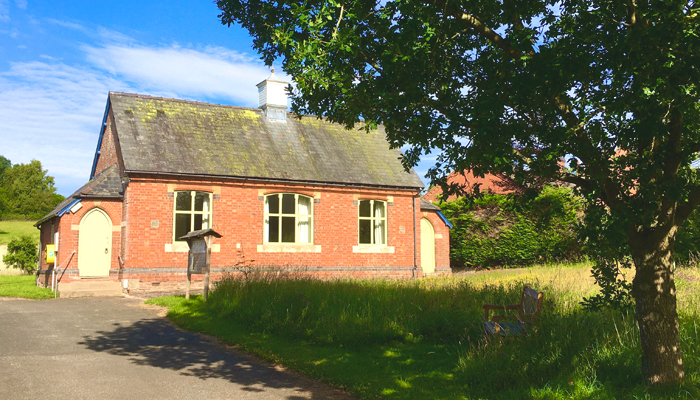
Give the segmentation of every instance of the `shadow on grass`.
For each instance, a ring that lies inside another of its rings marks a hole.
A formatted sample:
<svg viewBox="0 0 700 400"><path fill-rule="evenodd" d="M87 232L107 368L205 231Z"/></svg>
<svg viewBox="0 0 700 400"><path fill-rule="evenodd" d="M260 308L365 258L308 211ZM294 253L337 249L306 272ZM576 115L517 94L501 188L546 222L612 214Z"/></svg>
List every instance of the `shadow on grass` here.
<svg viewBox="0 0 700 400"><path fill-rule="evenodd" d="M242 386L241 390L254 393L265 392L269 389L291 389L299 392L300 396L292 395L285 398L292 400L309 398L314 399L345 398L325 387L309 382L300 382L297 377L280 371L271 366L262 364L245 355L230 350L215 342L193 333L180 331L163 319L145 319L129 325L122 325L115 322L113 331L99 331L95 336L85 336L80 344L91 350L129 358L132 363L142 366L148 366L176 371L185 376L192 376L203 380L212 379L224 379L232 383Z"/></svg>

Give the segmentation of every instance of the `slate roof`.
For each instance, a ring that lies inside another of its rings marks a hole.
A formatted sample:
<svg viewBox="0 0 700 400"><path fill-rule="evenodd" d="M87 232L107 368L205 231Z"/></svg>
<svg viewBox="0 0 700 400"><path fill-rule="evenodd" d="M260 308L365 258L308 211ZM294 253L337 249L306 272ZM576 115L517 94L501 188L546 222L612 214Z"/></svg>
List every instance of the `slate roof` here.
<svg viewBox="0 0 700 400"><path fill-rule="evenodd" d="M110 92L109 97L126 172L177 174L251 178L318 183L350 184L404 188L423 188L423 183L414 171L406 172L399 160L401 154L398 149L390 149L382 127L369 133L359 129L345 130L342 126L311 116L303 116L300 120L290 113L286 123L270 121L264 116L262 110L114 92Z"/></svg>
<svg viewBox="0 0 700 400"><path fill-rule="evenodd" d="M49 213L38 221L35 225L36 226L53 217L61 215L63 210L70 206L82 198L123 198L124 191L117 165L111 165L75 192L60 203Z"/></svg>
<svg viewBox="0 0 700 400"><path fill-rule="evenodd" d="M421 197L420 202L420 210L423 211L441 211L441 209L436 205L428 201Z"/></svg>

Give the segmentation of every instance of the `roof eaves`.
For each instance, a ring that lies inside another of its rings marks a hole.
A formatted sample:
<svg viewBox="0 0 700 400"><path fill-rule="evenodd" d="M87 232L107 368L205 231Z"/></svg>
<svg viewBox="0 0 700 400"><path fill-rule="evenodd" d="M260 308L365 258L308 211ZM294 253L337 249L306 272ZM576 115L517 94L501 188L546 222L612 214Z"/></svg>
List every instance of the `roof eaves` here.
<svg viewBox="0 0 700 400"><path fill-rule="evenodd" d="M56 215L56 216L61 217L71 209L75 204L79 203L82 199L81 198L77 198L72 201L65 207L59 211Z"/></svg>
<svg viewBox="0 0 700 400"><path fill-rule="evenodd" d="M107 124L107 119L109 114L109 110L111 105L111 99L110 95L108 95L106 107L103 118L96 150L91 171L89 180L91 180L95 177L95 173L99 157L101 153L101 146Z"/></svg>
<svg viewBox="0 0 700 400"><path fill-rule="evenodd" d="M454 228L453 224L449 221L441 211L437 211L436 213L449 229L453 229Z"/></svg>
<svg viewBox="0 0 700 400"><path fill-rule="evenodd" d="M203 178L214 179L235 180L256 181L283 183L310 184L311 185L351 187L368 188L377 188L399 190L407 190L414 191L422 189L422 186L401 186L379 185L352 183L320 181L306 181L286 179L280 179L260 177L237 176L229 175L192 174L188 173L165 172L153 171L131 170L125 170L126 174L160 175L163 176L179 176Z"/></svg>

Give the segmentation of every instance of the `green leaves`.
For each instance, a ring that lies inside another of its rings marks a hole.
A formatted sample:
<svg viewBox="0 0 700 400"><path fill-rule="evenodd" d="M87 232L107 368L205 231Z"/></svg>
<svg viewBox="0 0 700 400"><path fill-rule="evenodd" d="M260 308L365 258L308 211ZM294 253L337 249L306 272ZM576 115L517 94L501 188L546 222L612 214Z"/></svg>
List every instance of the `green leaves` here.
<svg viewBox="0 0 700 400"><path fill-rule="evenodd" d="M38 254L38 245L29 235L23 235L18 238L11 241L8 245L7 254L3 256L3 262L7 265L14 268L18 268L27 273L31 273L36 269L39 255Z"/></svg>
<svg viewBox="0 0 700 400"><path fill-rule="evenodd" d="M55 193L54 178L47 175L47 171L42 169L41 163L35 159L27 164L17 164L5 169L0 176L0 219L39 219L51 211L64 197Z"/></svg>
<svg viewBox="0 0 700 400"><path fill-rule="evenodd" d="M455 227L450 234L451 262L453 267L486 268L497 266L522 266L555 261L574 261L582 257L582 249L579 244L575 228L582 209L581 200L572 195L571 190L546 186L543 191L534 197L509 195L494 195L483 193L477 197L467 197L440 205L444 213Z"/></svg>

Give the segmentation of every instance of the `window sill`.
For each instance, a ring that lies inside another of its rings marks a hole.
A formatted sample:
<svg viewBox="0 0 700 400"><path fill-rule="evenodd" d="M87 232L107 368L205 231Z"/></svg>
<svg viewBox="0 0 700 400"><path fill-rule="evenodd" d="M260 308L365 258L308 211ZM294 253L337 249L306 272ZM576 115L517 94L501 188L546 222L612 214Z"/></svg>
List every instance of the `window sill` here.
<svg viewBox="0 0 700 400"><path fill-rule="evenodd" d="M257 252L260 253L321 253L321 245L303 244L293 244L273 244L257 245Z"/></svg>
<svg viewBox="0 0 700 400"><path fill-rule="evenodd" d="M394 246L376 245L363 245L359 246L353 246L353 253L379 253L381 254L386 253L394 253L395 251Z"/></svg>
<svg viewBox="0 0 700 400"><path fill-rule="evenodd" d="M173 243L165 243L165 253L176 252L185 252L185 253L189 252L189 247L186 242L177 242ZM212 245L212 253L216 253L220 252L220 243L216 243Z"/></svg>

